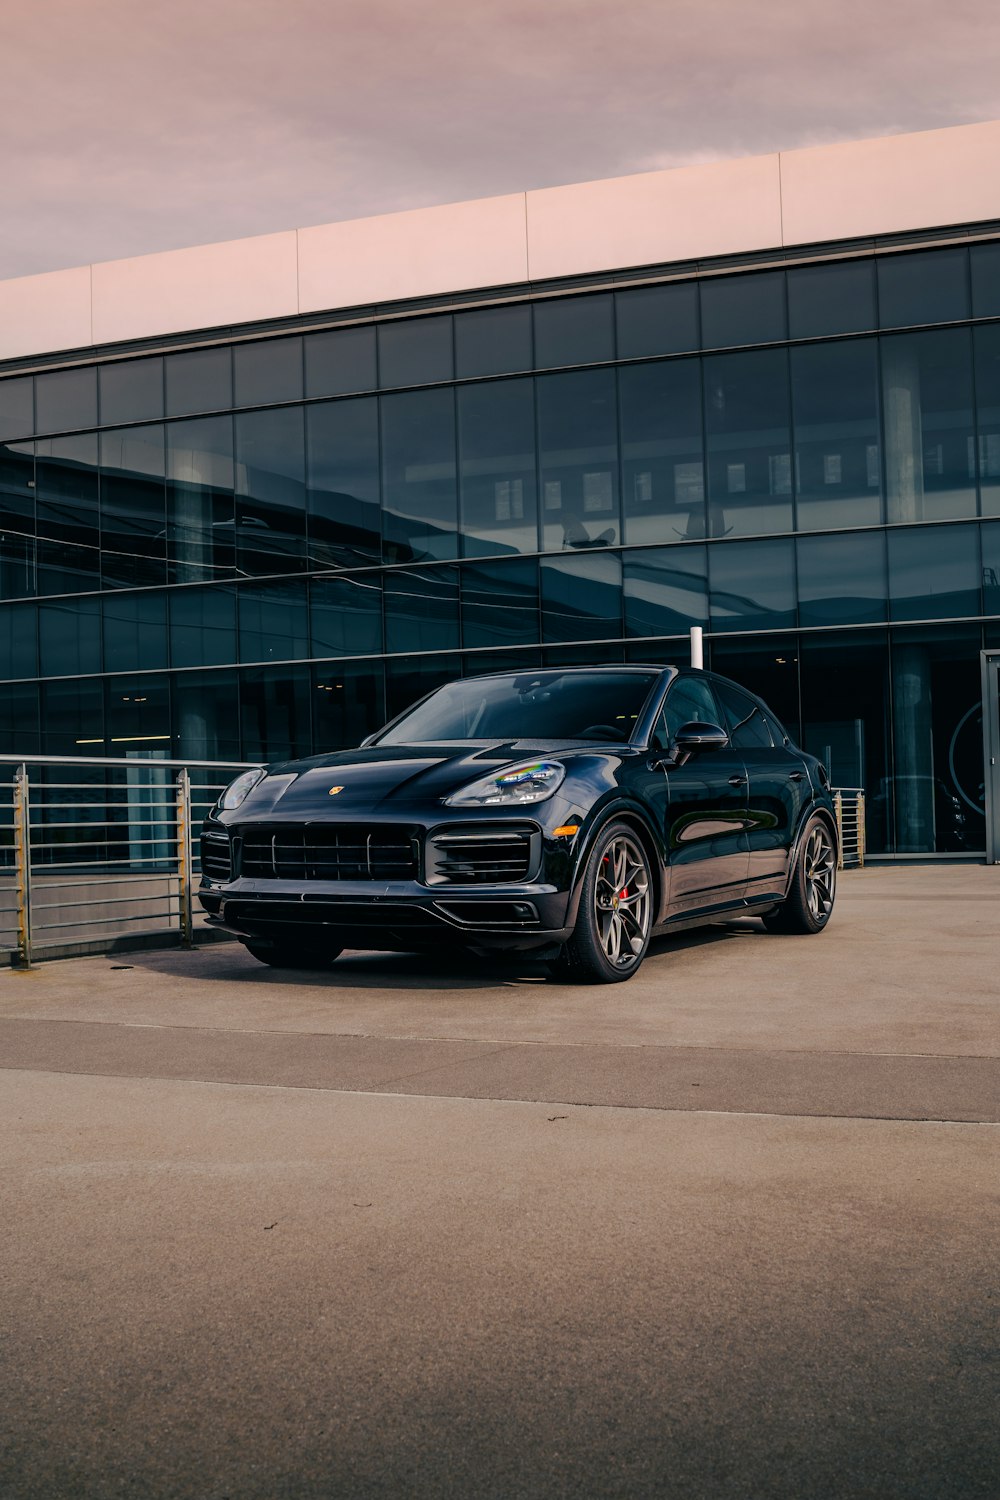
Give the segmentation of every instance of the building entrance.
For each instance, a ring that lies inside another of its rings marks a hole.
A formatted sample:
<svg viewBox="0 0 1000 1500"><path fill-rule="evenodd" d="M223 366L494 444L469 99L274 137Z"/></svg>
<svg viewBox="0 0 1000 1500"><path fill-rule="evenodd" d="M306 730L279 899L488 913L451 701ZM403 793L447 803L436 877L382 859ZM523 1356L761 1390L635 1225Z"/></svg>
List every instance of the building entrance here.
<svg viewBox="0 0 1000 1500"><path fill-rule="evenodd" d="M983 718L987 863L1000 863L1000 651L982 653L983 686Z"/></svg>

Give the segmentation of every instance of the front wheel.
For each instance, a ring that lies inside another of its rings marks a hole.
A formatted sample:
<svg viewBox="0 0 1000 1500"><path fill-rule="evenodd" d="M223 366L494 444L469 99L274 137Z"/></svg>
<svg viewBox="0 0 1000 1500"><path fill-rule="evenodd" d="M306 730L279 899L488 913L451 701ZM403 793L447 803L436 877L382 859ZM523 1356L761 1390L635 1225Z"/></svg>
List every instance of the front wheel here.
<svg viewBox="0 0 1000 1500"><path fill-rule="evenodd" d="M627 980L637 971L647 951L652 927L654 888L647 854L635 832L625 823L613 823L601 833L589 858L583 880L576 926L557 965L559 976L582 983L609 983Z"/></svg>
<svg viewBox="0 0 1000 1500"><path fill-rule="evenodd" d="M273 967L303 970L328 968L343 950L339 948L326 948L320 949L279 941L245 940L244 945L249 953L258 961Z"/></svg>
<svg viewBox="0 0 1000 1500"><path fill-rule="evenodd" d="M818 815L809 820L802 837L788 894L784 902L773 912L763 918L765 927L770 931L787 933L814 934L824 929L832 915L836 885L836 850L833 836L827 823Z"/></svg>

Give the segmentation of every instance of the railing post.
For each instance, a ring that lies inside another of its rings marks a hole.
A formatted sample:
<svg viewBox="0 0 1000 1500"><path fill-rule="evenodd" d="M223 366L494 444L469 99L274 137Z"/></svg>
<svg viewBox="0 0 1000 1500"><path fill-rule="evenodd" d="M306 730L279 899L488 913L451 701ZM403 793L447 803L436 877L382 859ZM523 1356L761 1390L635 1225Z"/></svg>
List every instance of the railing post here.
<svg viewBox="0 0 1000 1500"><path fill-rule="evenodd" d="M193 947L193 891L191 809L189 772L186 767L177 774L176 787L179 898L180 927L182 946L189 948Z"/></svg>
<svg viewBox="0 0 1000 1500"><path fill-rule="evenodd" d="M857 810L858 844L858 853L859 867L864 868L866 849L865 808L865 797L863 792L859 791L856 802Z"/></svg>
<svg viewBox="0 0 1000 1500"><path fill-rule="evenodd" d="M838 837L838 858L837 865L838 869L844 868L843 842L843 801L841 792L837 790L833 797L835 817Z"/></svg>
<svg viewBox="0 0 1000 1500"><path fill-rule="evenodd" d="M14 828L17 934L17 968L30 969L32 956L30 815L29 780L26 765L22 763L17 769L14 780Z"/></svg>

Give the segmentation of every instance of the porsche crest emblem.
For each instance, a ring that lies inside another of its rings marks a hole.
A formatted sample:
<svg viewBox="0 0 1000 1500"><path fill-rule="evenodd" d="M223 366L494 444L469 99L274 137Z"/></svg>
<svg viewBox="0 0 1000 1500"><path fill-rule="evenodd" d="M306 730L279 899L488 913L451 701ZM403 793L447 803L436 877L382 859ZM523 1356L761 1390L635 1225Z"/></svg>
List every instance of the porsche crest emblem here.
<svg viewBox="0 0 1000 1500"><path fill-rule="evenodd" d="M329 789L329 795L333 796L339 793L345 789L342 785L337 785L339 786L334 786Z"/></svg>

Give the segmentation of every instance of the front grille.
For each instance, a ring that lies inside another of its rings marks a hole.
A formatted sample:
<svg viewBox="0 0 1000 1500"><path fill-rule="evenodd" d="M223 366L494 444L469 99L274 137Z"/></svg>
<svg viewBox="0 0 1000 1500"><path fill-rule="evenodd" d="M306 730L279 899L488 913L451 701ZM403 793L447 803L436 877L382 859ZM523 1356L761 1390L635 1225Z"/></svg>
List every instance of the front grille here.
<svg viewBox="0 0 1000 1500"><path fill-rule="evenodd" d="M427 880L430 885L443 883L473 885L520 883L527 880L535 860L539 836L534 829L513 827L486 828L466 826L436 832L428 841Z"/></svg>
<svg viewBox="0 0 1000 1500"><path fill-rule="evenodd" d="M241 830L239 872L245 878L339 881L373 881L416 880L418 875L418 842L413 829L404 826L332 825L312 825L248 828Z"/></svg>
<svg viewBox="0 0 1000 1500"><path fill-rule="evenodd" d="M231 877L231 846L228 834L216 833L202 834L200 846L202 875L213 881L228 882Z"/></svg>

